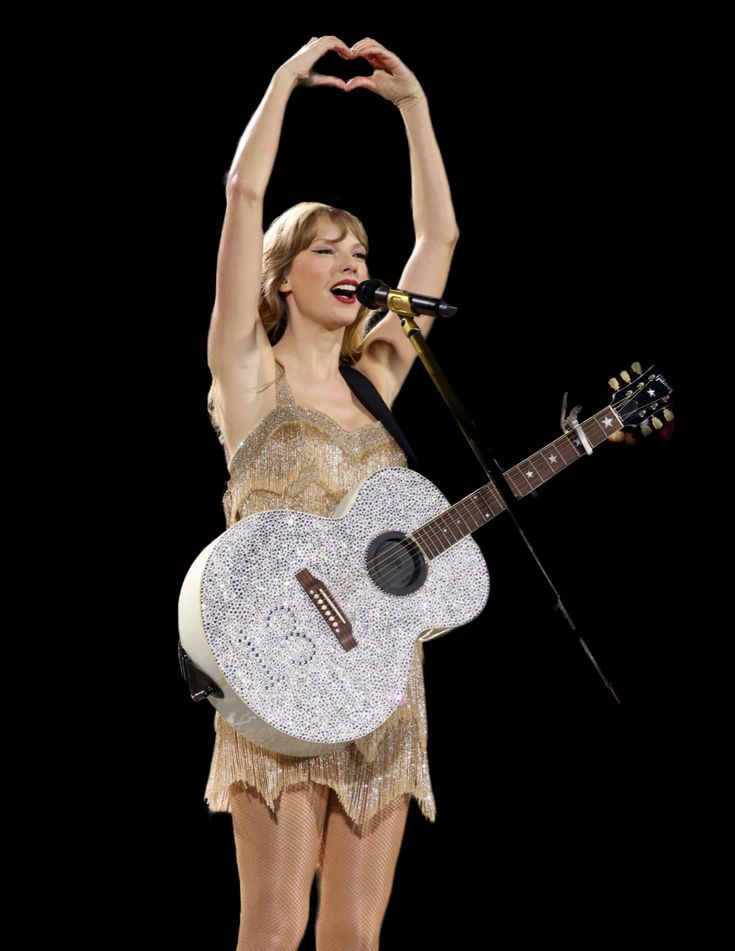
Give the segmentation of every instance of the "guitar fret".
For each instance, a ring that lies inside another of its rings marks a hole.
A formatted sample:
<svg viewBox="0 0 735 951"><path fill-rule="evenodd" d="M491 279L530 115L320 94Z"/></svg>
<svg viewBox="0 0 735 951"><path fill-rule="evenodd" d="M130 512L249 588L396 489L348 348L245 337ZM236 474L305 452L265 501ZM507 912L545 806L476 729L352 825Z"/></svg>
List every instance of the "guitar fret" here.
<svg viewBox="0 0 735 951"><path fill-rule="evenodd" d="M472 497L468 497L459 503L463 512L463 516L465 523L469 528L470 533L479 527L477 522L475 513L472 506ZM470 519L472 523L470 526Z"/></svg>
<svg viewBox="0 0 735 951"><path fill-rule="evenodd" d="M470 528L470 533L478 528L482 521L478 517L478 512L474 496L472 496L462 502L465 513L465 518L472 520L473 524Z"/></svg>
<svg viewBox="0 0 735 951"><path fill-rule="evenodd" d="M452 506L442 517L444 522L446 523L443 527L443 533L450 536L453 542L459 541L463 536L460 534L458 538L454 535L456 530L454 523L453 516L456 506Z"/></svg>
<svg viewBox="0 0 735 951"><path fill-rule="evenodd" d="M522 497L525 493L523 490L527 483L526 483L517 467L513 467L504 474L506 480L514 491L515 496Z"/></svg>
<svg viewBox="0 0 735 951"><path fill-rule="evenodd" d="M561 469L565 467L567 463L564 459L561 448L557 443L562 441L557 439L551 445L546 447L538 453L542 456L552 475L555 475Z"/></svg>
<svg viewBox="0 0 735 951"><path fill-rule="evenodd" d="M531 457L524 462L524 475L528 482L532 490L534 489L543 482L538 470Z"/></svg>
<svg viewBox="0 0 735 951"><path fill-rule="evenodd" d="M430 523L435 543L438 549L438 553L441 554L446 549L444 533L443 532L443 512L441 514L435 517Z"/></svg>
<svg viewBox="0 0 735 951"><path fill-rule="evenodd" d="M494 485L489 484L484 486L477 492L472 497L478 501L475 502L478 514L478 526L484 524L489 521L498 514L502 509L493 504Z"/></svg>
<svg viewBox="0 0 735 951"><path fill-rule="evenodd" d="M422 526L413 532L412 535L421 550L429 560L434 554L428 538L428 534Z"/></svg>
<svg viewBox="0 0 735 951"><path fill-rule="evenodd" d="M487 487L489 496L488 503L490 510L493 516L496 516L505 510L506 506L496 487L491 482Z"/></svg>
<svg viewBox="0 0 735 951"><path fill-rule="evenodd" d="M422 531L426 539L426 545L432 556L433 557L441 553L441 548L438 539L434 530L432 522L429 522L418 531Z"/></svg>
<svg viewBox="0 0 735 951"><path fill-rule="evenodd" d="M441 554L442 550L441 546L439 545L438 540L432 533L428 541L428 546L431 552L433 558L437 556L437 555Z"/></svg>
<svg viewBox="0 0 735 951"><path fill-rule="evenodd" d="M565 460L567 465L584 455L585 451L578 437L573 433L569 433L563 438L563 451Z"/></svg>
<svg viewBox="0 0 735 951"><path fill-rule="evenodd" d="M516 466L504 474L507 482L509 475L513 480L512 488L516 489L514 493L519 499L530 493L534 488L521 466ZM524 466L527 464L524 461Z"/></svg>
<svg viewBox="0 0 735 951"><path fill-rule="evenodd" d="M477 527L483 524L486 520L484 513L487 509L487 505L484 504L480 492L472 496L475 507L476 514L475 517L477 521Z"/></svg>
<svg viewBox="0 0 735 951"><path fill-rule="evenodd" d="M606 439L620 428L620 424L616 415L609 407L592 417L594 422L600 429L601 438L594 444L596 445Z"/></svg>
<svg viewBox="0 0 735 951"><path fill-rule="evenodd" d="M444 510L431 521L430 524L434 539L440 551L444 551L444 541L443 522Z"/></svg>
<svg viewBox="0 0 735 951"><path fill-rule="evenodd" d="M469 532L468 526L464 517L460 512L459 504L454 507L454 514L460 516L454 519L454 524L452 528L452 532L458 532L459 536L458 540L460 540L466 536Z"/></svg>
<svg viewBox="0 0 735 951"><path fill-rule="evenodd" d="M432 529L434 533L436 543L441 554L445 549L445 543L443 519L443 513L433 520L432 525Z"/></svg>
<svg viewBox="0 0 735 951"><path fill-rule="evenodd" d="M541 480L545 482L554 475L554 471L541 452L537 452L531 457L532 463L536 470Z"/></svg>
<svg viewBox="0 0 735 951"><path fill-rule="evenodd" d="M583 427L583 430L589 441L593 446L602 441L605 437L604 429L601 423L594 418L591 425L587 428Z"/></svg>
<svg viewBox="0 0 735 951"><path fill-rule="evenodd" d="M428 561L436 554L434 553L425 532L423 532L421 528L414 531L413 536L419 548Z"/></svg>

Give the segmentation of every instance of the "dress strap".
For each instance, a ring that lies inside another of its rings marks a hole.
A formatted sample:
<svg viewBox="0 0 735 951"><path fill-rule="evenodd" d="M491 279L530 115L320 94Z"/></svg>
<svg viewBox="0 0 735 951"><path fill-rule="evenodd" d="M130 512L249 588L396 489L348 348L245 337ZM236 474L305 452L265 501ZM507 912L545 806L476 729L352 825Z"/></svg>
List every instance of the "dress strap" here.
<svg viewBox="0 0 735 951"><path fill-rule="evenodd" d="M295 409L295 403L294 398L286 377L285 370L278 360L276 360L276 405L280 407L286 407L290 409Z"/></svg>

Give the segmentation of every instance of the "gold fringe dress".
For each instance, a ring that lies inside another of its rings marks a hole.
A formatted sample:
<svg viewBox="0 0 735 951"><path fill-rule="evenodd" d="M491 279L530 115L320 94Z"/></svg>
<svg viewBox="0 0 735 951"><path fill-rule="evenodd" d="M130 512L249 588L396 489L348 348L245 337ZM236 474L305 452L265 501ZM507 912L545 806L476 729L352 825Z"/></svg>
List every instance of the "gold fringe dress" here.
<svg viewBox="0 0 735 951"><path fill-rule="evenodd" d="M210 812L229 812L231 795L246 786L255 787L272 811L278 794L289 785L311 781L334 789L344 810L356 824L363 824L399 795L410 793L428 820L435 820L435 805L427 760L427 728L423 676L423 645L417 641L405 702L378 728L366 736L330 753L299 758L267 751L236 731L219 713L215 713L215 745L205 796ZM223 500L228 527L247 515L266 510L289 508L329 517L346 494L382 467L407 465L403 450L379 420L354 431L343 430L330 416L309 407L296 405L282 365L276 361L276 405L237 447L229 464L230 477Z"/></svg>

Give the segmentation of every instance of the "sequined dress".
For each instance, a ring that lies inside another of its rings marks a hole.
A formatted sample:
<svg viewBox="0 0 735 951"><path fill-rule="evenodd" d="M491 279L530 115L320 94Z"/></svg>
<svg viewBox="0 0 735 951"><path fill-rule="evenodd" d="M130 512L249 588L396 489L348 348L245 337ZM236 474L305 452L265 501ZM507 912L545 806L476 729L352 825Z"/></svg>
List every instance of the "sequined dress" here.
<svg viewBox="0 0 735 951"><path fill-rule="evenodd" d="M244 785L255 787L271 809L283 788L309 780L333 788L347 814L358 824L364 823L400 794L412 794L426 818L435 820L435 805L427 761L427 728L422 665L423 647L417 643L405 701L381 726L367 736L325 755L293 757L267 751L236 731L219 713L215 714L215 745L205 796L210 812L230 812L230 796ZM324 516L330 516L345 495L374 472L387 466L406 466L405 453L379 420L352 432L343 429L330 416L309 407L296 405L282 365L276 361L276 405L237 447L229 464L230 477L223 501L228 527L247 515L266 510L290 508Z"/></svg>

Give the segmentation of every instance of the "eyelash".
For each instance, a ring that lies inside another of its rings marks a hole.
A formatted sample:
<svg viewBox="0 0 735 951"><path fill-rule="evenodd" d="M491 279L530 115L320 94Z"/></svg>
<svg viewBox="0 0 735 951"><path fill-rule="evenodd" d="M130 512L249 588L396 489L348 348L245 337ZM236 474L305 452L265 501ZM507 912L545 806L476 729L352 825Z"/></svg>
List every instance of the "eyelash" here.
<svg viewBox="0 0 735 951"><path fill-rule="evenodd" d="M333 253L332 249L318 249L314 252L319 254L324 253ZM356 256L360 257L364 260L368 259L366 253L357 252Z"/></svg>

